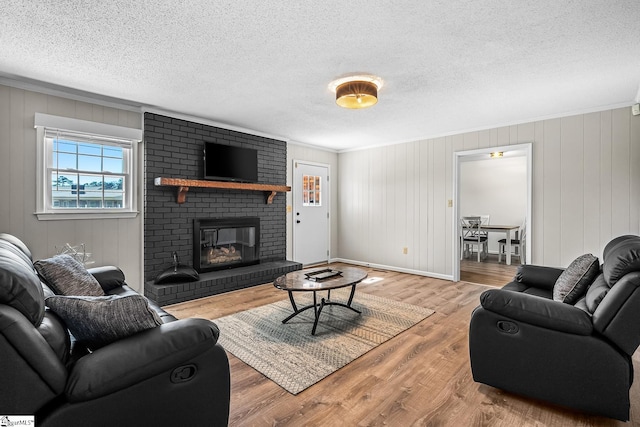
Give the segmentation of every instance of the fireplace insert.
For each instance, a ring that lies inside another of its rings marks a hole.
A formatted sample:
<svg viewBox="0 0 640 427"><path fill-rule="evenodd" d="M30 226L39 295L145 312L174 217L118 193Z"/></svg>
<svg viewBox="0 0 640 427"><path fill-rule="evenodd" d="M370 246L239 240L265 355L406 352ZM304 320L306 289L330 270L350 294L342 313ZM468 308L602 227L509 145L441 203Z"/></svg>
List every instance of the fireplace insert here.
<svg viewBox="0 0 640 427"><path fill-rule="evenodd" d="M194 237L193 264L195 269L200 273L204 272L245 266L259 263L259 248L260 222L259 218L207 218L194 220Z"/></svg>

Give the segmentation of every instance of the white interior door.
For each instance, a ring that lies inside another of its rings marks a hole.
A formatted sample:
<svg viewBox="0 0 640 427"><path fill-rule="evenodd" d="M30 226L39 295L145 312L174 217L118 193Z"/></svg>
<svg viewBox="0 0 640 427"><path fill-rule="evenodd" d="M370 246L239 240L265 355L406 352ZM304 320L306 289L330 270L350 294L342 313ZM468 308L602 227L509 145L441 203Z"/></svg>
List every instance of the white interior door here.
<svg viewBox="0 0 640 427"><path fill-rule="evenodd" d="M329 176L329 166L312 163L308 163L294 160L293 205L293 248L294 260L305 265L327 262L329 258L329 188L328 182Z"/></svg>

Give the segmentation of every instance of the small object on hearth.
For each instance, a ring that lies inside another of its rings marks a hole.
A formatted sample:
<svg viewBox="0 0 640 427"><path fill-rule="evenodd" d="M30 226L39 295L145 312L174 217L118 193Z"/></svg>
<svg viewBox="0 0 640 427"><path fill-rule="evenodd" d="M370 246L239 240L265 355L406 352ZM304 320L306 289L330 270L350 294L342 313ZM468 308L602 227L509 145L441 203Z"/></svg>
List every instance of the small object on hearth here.
<svg viewBox="0 0 640 427"><path fill-rule="evenodd" d="M172 252L173 261L173 265L169 268L159 274L158 275L155 280L155 284L170 283L189 282L199 280L199 275L191 266L180 264L178 260L177 252Z"/></svg>

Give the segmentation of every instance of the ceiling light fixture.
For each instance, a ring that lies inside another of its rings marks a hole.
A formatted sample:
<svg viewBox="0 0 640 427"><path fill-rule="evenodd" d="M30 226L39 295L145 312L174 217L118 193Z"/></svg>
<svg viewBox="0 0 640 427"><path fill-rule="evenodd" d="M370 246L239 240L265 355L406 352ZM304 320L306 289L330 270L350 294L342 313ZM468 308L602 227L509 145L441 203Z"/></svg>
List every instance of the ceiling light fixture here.
<svg viewBox="0 0 640 427"><path fill-rule="evenodd" d="M382 80L376 76L364 75L355 75L336 80L330 83L329 88L336 93L336 104L344 108L355 109L367 108L376 104L378 100L378 91L382 86Z"/></svg>

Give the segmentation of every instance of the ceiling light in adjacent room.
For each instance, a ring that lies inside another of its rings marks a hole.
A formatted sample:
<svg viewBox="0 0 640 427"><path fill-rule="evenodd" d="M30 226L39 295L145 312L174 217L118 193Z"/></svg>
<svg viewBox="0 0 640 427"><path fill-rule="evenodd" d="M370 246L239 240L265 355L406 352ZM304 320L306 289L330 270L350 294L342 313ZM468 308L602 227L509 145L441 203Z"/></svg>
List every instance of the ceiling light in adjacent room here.
<svg viewBox="0 0 640 427"><path fill-rule="evenodd" d="M370 107L377 103L378 91L382 86L382 81L379 77L367 75L356 75L339 79L334 81L329 85L332 91L336 92L336 104L342 107L352 109L358 109Z"/></svg>

